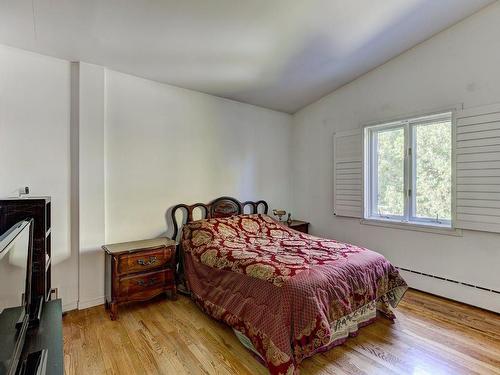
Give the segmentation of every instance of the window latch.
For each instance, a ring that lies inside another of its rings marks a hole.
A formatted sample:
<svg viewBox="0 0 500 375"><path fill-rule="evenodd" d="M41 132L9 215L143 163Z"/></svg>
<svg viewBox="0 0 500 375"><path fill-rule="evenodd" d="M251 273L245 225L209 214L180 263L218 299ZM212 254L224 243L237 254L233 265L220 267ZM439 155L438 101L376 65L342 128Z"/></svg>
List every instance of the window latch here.
<svg viewBox="0 0 500 375"><path fill-rule="evenodd" d="M408 189L408 197L411 197L412 195L412 189Z"/></svg>

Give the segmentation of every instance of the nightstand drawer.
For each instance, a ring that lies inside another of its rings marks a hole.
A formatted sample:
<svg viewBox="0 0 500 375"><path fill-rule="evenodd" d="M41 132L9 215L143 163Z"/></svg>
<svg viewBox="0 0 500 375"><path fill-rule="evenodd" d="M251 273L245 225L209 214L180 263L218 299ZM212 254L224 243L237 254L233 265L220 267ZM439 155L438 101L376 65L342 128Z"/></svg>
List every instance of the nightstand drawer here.
<svg viewBox="0 0 500 375"><path fill-rule="evenodd" d="M145 301L161 294L168 292L172 299L176 300L176 282L175 278L176 260L176 241L163 237L159 238L103 245L102 249L106 252L105 263L105 280L106 307L109 311L112 320L116 320L118 316L118 305L133 301Z"/></svg>
<svg viewBox="0 0 500 375"><path fill-rule="evenodd" d="M308 231L309 223L304 221L297 220L293 220L290 222L284 221L280 223L284 225L285 225L292 229L303 233L308 234Z"/></svg>
<svg viewBox="0 0 500 375"><path fill-rule="evenodd" d="M118 293L120 298L127 297L128 299L147 298L149 294L154 294L163 289L167 283L171 283L174 277L173 270L168 269L159 271L142 274L127 276L120 279L119 284L119 289Z"/></svg>
<svg viewBox="0 0 500 375"><path fill-rule="evenodd" d="M304 224L300 224L293 226L291 226L291 228L297 231L308 234L308 223L302 223Z"/></svg>
<svg viewBox="0 0 500 375"><path fill-rule="evenodd" d="M118 270L120 274L139 272L148 270L163 266L173 260L174 250L172 247L161 247L159 248L143 251L137 253L125 254L119 256L118 265Z"/></svg>

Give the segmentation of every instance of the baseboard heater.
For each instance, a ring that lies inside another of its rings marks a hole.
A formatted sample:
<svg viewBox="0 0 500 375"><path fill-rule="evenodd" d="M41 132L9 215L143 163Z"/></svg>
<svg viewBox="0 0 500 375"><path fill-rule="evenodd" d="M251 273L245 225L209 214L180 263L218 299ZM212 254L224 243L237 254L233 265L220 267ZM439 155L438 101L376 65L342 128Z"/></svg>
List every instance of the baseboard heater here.
<svg viewBox="0 0 500 375"><path fill-rule="evenodd" d="M400 267L396 267L397 269L408 272L437 279L442 281L446 281L465 286L472 288L474 288L498 294L500 294L500 291L483 287L451 279L439 276L426 273L408 269L406 268Z"/></svg>

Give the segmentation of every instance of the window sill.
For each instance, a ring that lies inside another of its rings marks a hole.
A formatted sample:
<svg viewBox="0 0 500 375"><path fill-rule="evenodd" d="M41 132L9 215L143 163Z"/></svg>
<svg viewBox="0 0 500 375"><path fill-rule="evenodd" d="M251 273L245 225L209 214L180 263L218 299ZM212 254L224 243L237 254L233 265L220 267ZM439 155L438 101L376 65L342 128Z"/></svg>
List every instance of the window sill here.
<svg viewBox="0 0 500 375"><path fill-rule="evenodd" d="M463 234L461 229L454 228L442 225L442 226L434 224L422 224L418 223L404 222L392 220L382 220L369 218L365 218L360 221L361 224L377 226L403 230L408 230L424 232L453 236L457 236L461 237Z"/></svg>

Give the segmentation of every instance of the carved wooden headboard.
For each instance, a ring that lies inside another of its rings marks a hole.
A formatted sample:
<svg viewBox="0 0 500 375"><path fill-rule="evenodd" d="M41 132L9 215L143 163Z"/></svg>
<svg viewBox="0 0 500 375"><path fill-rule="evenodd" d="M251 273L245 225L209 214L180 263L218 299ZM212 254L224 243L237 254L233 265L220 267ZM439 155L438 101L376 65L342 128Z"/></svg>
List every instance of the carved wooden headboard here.
<svg viewBox="0 0 500 375"><path fill-rule="evenodd" d="M192 205L180 204L173 207L171 211L171 217L174 230L172 238L177 239L179 228L177 221L176 214L178 210L184 210L187 214L186 222L190 222L193 221L193 210L200 207L202 214L202 219L226 217L242 214L247 206L251 207L250 213L257 213L260 206L264 207L262 213L267 214L268 210L268 205L265 200L240 202L236 199L231 197L224 196L215 199L208 204L200 203L196 203Z"/></svg>

